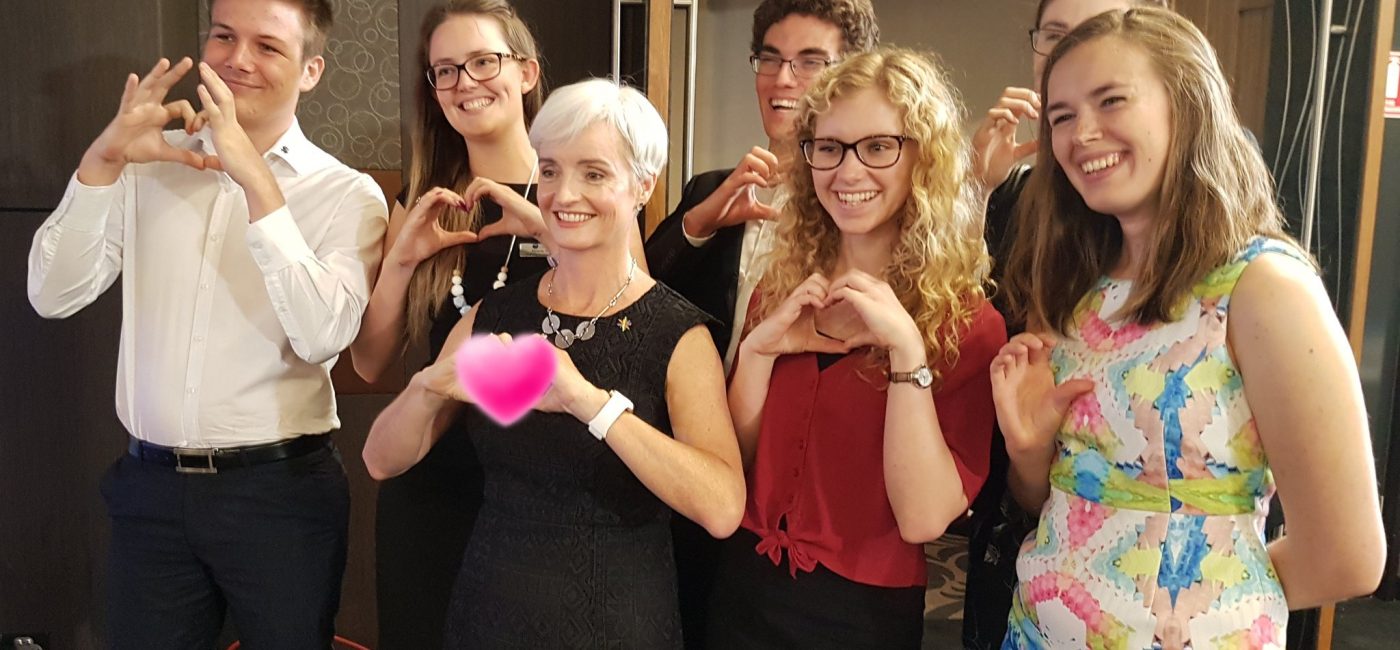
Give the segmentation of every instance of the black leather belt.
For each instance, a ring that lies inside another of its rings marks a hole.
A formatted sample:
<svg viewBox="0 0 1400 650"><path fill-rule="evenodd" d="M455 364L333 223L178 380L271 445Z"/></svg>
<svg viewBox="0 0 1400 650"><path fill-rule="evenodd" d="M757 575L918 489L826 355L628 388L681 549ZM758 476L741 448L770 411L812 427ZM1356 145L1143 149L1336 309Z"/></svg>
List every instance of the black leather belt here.
<svg viewBox="0 0 1400 650"><path fill-rule="evenodd" d="M330 445L331 438L329 433L302 436L272 443L232 448L175 448L158 445L129 437L128 454L141 461L174 468L179 473L213 474L223 470L241 468L300 457Z"/></svg>

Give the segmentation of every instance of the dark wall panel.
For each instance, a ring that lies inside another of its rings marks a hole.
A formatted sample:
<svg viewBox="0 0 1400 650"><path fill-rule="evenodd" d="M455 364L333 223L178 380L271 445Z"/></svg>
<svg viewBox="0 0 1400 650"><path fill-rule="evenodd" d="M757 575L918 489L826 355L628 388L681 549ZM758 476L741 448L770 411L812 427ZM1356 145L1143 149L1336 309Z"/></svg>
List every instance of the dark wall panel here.
<svg viewBox="0 0 1400 650"><path fill-rule="evenodd" d="M76 316L60 321L44 321L31 310L25 293L26 259L32 235L47 213L0 211L0 319L5 333L0 338L0 390L0 421L0 543L0 633L48 633L52 648L95 649L103 646L105 557L109 526L96 484L106 467L123 452L125 437L114 411L114 382L120 313L120 294L113 290Z"/></svg>
<svg viewBox="0 0 1400 650"><path fill-rule="evenodd" d="M1322 265L1325 284L1340 314L1347 314L1350 308L1361 179L1371 64L1370 58L1376 33L1376 3L1359 0L1336 0L1329 24L1344 28L1330 38L1328 74L1323 113L1323 139L1312 252ZM1277 0L1274 9L1274 24L1265 133L1259 134L1260 145L1273 171L1284 211L1294 235L1301 235L1315 89L1316 34L1321 21L1320 4L1311 0Z"/></svg>
<svg viewBox="0 0 1400 650"><path fill-rule="evenodd" d="M4 76L6 91L0 101L6 119L0 121L0 191L0 209L46 209L55 205L68 178L85 148L113 117L127 73L144 74L160 56L176 57L197 55L196 0L124 0L120 2L5 2L5 20L0 22L0 60L6 61ZM176 91L194 97L193 86L187 78Z"/></svg>

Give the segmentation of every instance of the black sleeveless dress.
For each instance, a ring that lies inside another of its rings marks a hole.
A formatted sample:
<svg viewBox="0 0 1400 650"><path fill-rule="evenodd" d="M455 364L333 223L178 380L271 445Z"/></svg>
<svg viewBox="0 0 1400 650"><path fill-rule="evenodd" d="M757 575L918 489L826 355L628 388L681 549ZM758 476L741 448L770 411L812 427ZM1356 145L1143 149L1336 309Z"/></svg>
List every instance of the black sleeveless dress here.
<svg viewBox="0 0 1400 650"><path fill-rule="evenodd" d="M470 406L462 417L485 471L484 500L459 573L449 609L445 637L447 648L678 648L682 642L670 524L672 510L645 487L604 442L594 439L584 423L566 414L533 412L507 430ZM621 392L635 404L634 414L670 436L671 428L666 401L666 374L671 355L684 332L709 321L709 317L659 282L634 303L615 314L598 320L594 338L576 343L567 351L582 375L598 387ZM475 333L539 333L546 311L536 298L537 281L523 281L487 295L474 320ZM575 329L584 318L558 313L564 328Z"/></svg>
<svg viewBox="0 0 1400 650"><path fill-rule="evenodd" d="M480 506L483 477L477 455L460 423L455 423L421 461L403 474L380 483L376 509L376 577L379 618L379 647L388 650L431 650L442 647L442 631L453 582ZM463 278L464 296L469 307L489 293L512 242L507 235L467 245ZM520 254L535 252L535 239L519 238L510 254L508 285L524 282L550 268L545 257ZM443 301L429 329L429 361L435 359L460 316L445 285L442 289ZM482 201L482 226L501 220L502 208L488 199ZM508 184L511 189L523 195L528 185ZM399 194L398 203L406 205L407 195ZM533 188L528 199L536 200Z"/></svg>

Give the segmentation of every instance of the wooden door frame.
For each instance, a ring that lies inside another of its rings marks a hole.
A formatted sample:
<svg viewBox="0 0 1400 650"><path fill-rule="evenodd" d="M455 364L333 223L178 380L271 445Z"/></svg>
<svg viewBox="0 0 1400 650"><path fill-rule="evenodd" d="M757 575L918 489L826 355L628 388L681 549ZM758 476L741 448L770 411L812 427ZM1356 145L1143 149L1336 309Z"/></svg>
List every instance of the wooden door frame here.
<svg viewBox="0 0 1400 650"><path fill-rule="evenodd" d="M647 69L646 94L659 113L668 124L668 131L675 132L669 123L671 84L671 43L673 0L646 0L647 11L646 64ZM654 190L645 208L643 238L647 237L667 215L668 200L667 173L658 174Z"/></svg>
<svg viewBox="0 0 1400 650"><path fill-rule="evenodd" d="M1357 364L1361 363L1365 337L1365 326L1382 168L1382 154L1385 126L1384 107L1385 79L1390 50L1393 45L1396 0L1380 0L1377 6L1377 29L1374 42L1372 73L1368 98L1367 123L1360 205L1354 251L1354 266L1351 303L1347 323L1348 338ZM1322 607L1319 624L1317 650L1331 650L1335 626L1336 610L1335 604Z"/></svg>

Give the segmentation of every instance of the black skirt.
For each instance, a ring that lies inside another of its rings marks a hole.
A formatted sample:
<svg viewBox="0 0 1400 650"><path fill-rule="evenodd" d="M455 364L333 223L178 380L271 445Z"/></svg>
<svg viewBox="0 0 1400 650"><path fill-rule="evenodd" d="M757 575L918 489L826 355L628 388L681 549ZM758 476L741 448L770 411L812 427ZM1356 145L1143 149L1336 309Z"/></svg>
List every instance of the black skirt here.
<svg viewBox="0 0 1400 650"><path fill-rule="evenodd" d="M790 573L786 559L776 567L768 557L753 550L761 539L742 527L734 536L724 542L717 581L711 595L707 633L708 647L717 649L772 648L843 648L917 649L921 646L925 589L921 587L888 588L858 583L843 577L818 564L813 572L798 571L795 579Z"/></svg>

